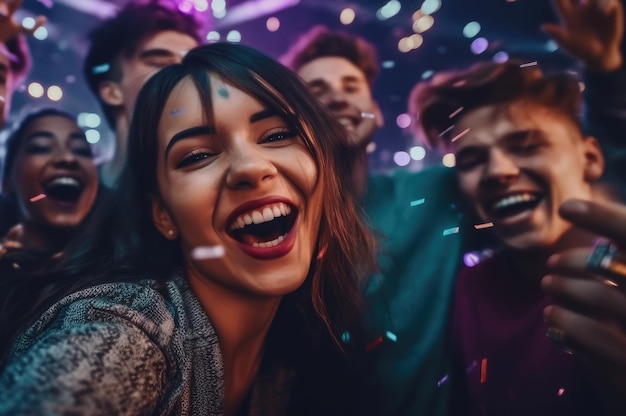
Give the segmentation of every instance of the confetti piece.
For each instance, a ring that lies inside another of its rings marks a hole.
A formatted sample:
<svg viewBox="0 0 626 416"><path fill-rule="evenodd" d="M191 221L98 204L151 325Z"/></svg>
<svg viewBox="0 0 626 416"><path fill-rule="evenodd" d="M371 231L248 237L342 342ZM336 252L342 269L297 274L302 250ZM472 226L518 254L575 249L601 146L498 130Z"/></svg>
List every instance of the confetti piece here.
<svg viewBox="0 0 626 416"><path fill-rule="evenodd" d="M449 132L456 126L454 125L452 125L446 129L439 134L439 137L442 137Z"/></svg>
<svg viewBox="0 0 626 416"><path fill-rule="evenodd" d="M483 229L490 228L494 226L493 222L490 222L486 223L478 224L474 225L474 228L478 230Z"/></svg>
<svg viewBox="0 0 626 416"><path fill-rule="evenodd" d="M366 112L362 112L361 114L361 118L373 119L375 118L375 114L374 113Z"/></svg>
<svg viewBox="0 0 626 416"><path fill-rule="evenodd" d="M443 236L445 236L458 233L459 231L459 227L454 227L446 229L443 232Z"/></svg>
<svg viewBox="0 0 626 416"><path fill-rule="evenodd" d="M397 342L397 336L393 333L390 331L386 331L385 335L387 339L388 339L393 342Z"/></svg>
<svg viewBox="0 0 626 416"><path fill-rule="evenodd" d="M449 116L450 119L454 117L460 113L462 110L463 112L464 107L462 106L460 107L452 113Z"/></svg>
<svg viewBox="0 0 626 416"><path fill-rule="evenodd" d="M565 391L565 389L564 388L560 388L557 393L557 394L559 397L563 396L563 395Z"/></svg>
<svg viewBox="0 0 626 416"><path fill-rule="evenodd" d="M466 372L469 373L474 370L477 366L477 361L475 360L473 360L471 364L467 367Z"/></svg>
<svg viewBox="0 0 626 416"><path fill-rule="evenodd" d="M437 383L437 386L440 387L445 383L446 383L449 377L450 376L446 375L440 379Z"/></svg>
<svg viewBox="0 0 626 416"><path fill-rule="evenodd" d="M197 247L193 249L192 253L192 257L197 260L214 259L223 257L225 253L224 247L220 245L212 246Z"/></svg>
<svg viewBox="0 0 626 416"><path fill-rule="evenodd" d="M101 74L108 72L110 69L110 65L109 63L105 63L94 67L92 68L92 72L94 75Z"/></svg>
<svg viewBox="0 0 626 416"><path fill-rule="evenodd" d="M485 383L487 379L487 359L485 358L483 358L481 362L481 367L480 380L481 384Z"/></svg>
<svg viewBox="0 0 626 416"><path fill-rule="evenodd" d="M470 128L466 128L466 129L459 133L454 137L451 140L451 142L455 142L457 140L461 138L465 135L470 131Z"/></svg>
<svg viewBox="0 0 626 416"><path fill-rule="evenodd" d="M351 337L351 335L349 331L344 331L341 336L342 342L347 343L350 341Z"/></svg>
<svg viewBox="0 0 626 416"><path fill-rule="evenodd" d="M531 62L523 64L520 65L520 68L530 67L531 66L535 66L537 65L537 61L532 61L534 62Z"/></svg>
<svg viewBox="0 0 626 416"><path fill-rule="evenodd" d="M368 345L367 344L366 350L369 351L373 350L374 349L383 343L384 340L382 336L380 336L373 341L373 342Z"/></svg>
<svg viewBox="0 0 626 416"><path fill-rule="evenodd" d="M425 203L425 198L420 198L422 199L412 201L410 202L410 206L412 207L420 205Z"/></svg>
<svg viewBox="0 0 626 416"><path fill-rule="evenodd" d="M44 193L37 195L31 198L30 197L30 202L36 202L43 199L47 197Z"/></svg>
<svg viewBox="0 0 626 416"><path fill-rule="evenodd" d="M463 79L456 81L453 85L453 87L459 87L464 86L467 82L467 81Z"/></svg>

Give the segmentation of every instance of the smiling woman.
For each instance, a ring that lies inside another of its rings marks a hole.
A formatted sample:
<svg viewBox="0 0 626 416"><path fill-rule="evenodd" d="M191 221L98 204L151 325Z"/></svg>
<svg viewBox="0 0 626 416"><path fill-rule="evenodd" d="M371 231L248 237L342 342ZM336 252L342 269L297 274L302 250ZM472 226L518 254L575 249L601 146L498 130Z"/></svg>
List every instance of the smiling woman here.
<svg viewBox="0 0 626 416"><path fill-rule="evenodd" d="M167 67L150 79L139 95L130 132L129 158L117 193L101 209L99 220L47 276L51 283L39 304L12 324L13 347L5 354L6 369L0 378L0 409L21 412L51 411L60 413L70 408L80 413L153 414L347 414L353 405L344 395L353 387L346 381L348 359L337 352L351 347L338 341L356 322L362 280L374 267L374 241L360 217L354 195L349 191L350 174L342 162L348 147L345 130L316 100L297 76L267 56L242 45L219 43L193 49L180 64Z"/></svg>
<svg viewBox="0 0 626 416"><path fill-rule="evenodd" d="M2 187L4 199L2 231L7 231L7 227L14 226L10 233L12 238L6 243L23 247L53 253L63 248L90 211L95 201L99 188L98 175L90 147L83 132L72 115L55 109L43 109L26 116L7 140L7 152L3 166ZM18 224L10 223L11 216Z"/></svg>

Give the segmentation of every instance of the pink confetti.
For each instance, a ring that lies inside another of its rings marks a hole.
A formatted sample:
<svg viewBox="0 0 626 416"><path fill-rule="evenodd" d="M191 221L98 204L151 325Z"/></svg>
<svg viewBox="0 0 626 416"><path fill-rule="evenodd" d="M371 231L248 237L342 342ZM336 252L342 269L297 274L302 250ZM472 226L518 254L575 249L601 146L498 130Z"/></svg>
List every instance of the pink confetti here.
<svg viewBox="0 0 626 416"><path fill-rule="evenodd" d="M466 128L466 129L459 133L454 137L451 140L451 142L455 142L457 140L461 138L465 135L470 131L470 128Z"/></svg>
<svg viewBox="0 0 626 416"><path fill-rule="evenodd" d="M464 107L462 106L460 107L449 115L449 118L452 118L459 114L462 110L463 112Z"/></svg>
<svg viewBox="0 0 626 416"><path fill-rule="evenodd" d="M564 388L560 388L557 393L557 394L559 397L563 396L563 395L565 391L565 389Z"/></svg>
<svg viewBox="0 0 626 416"><path fill-rule="evenodd" d="M30 202L36 202L43 199L47 197L44 193L40 194L31 198L30 197Z"/></svg>
<svg viewBox="0 0 626 416"><path fill-rule="evenodd" d="M224 247L220 245L213 246L209 246L197 247L193 249L192 253L192 257L197 260L214 259L223 257L225 253Z"/></svg>
<svg viewBox="0 0 626 416"><path fill-rule="evenodd" d="M483 229L490 228L494 226L493 222L487 222L489 223L478 224L474 225L474 228L478 230Z"/></svg>

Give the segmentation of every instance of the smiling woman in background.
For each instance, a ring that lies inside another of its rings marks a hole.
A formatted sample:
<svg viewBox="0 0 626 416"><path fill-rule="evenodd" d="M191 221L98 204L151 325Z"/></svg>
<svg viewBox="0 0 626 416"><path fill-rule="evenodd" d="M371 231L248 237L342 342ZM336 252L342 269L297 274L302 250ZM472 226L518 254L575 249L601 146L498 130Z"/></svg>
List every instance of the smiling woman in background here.
<svg viewBox="0 0 626 416"><path fill-rule="evenodd" d="M116 194L74 249L65 251L57 267L44 275L49 283L37 304L14 325L9 335L16 341L5 355L6 366L0 380L0 411L96 414L346 414L354 405L345 394L355 385L344 381L349 372L338 339L355 321L358 311L361 278L371 271L374 260L373 239L358 214L353 194L346 190L350 174L340 161L346 152L347 134L293 73L261 53L242 45L218 43L195 48L177 65L167 67L150 79L139 95L130 133L129 159ZM17 292L12 302L23 301Z"/></svg>
<svg viewBox="0 0 626 416"><path fill-rule="evenodd" d="M90 211L96 199L99 187L98 175L90 145L74 116L59 110L48 108L33 113L25 117L8 139L2 179L2 192L5 197L2 217L4 228L12 227L0 251L0 256L7 250L18 247L50 253L56 253L64 247ZM17 223L7 224L12 216Z"/></svg>

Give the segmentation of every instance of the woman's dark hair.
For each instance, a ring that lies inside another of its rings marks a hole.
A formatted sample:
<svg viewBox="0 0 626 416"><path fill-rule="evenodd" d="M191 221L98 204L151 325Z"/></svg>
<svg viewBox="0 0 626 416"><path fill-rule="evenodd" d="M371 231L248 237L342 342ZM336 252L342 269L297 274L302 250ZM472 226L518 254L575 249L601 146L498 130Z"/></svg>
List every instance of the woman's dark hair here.
<svg viewBox="0 0 626 416"><path fill-rule="evenodd" d="M183 264L178 243L166 239L156 230L150 215L150 197L159 195L156 179L157 145L157 128L166 102L174 88L184 79L191 79L196 87L209 122L213 118L210 74L253 96L270 110L281 116L299 132L318 167L320 183L324 191L323 209L318 240L308 278L299 290L284 297L272 332L284 335L281 326L314 328L322 337L326 327L334 341L355 320L360 303L361 279L375 267L374 240L362 219L350 186L350 172L344 161L349 150L347 133L329 112L311 95L306 86L293 72L260 52L244 45L225 43L217 43L196 48L187 54L181 63L166 67L153 76L140 91L130 129L128 159L113 197L101 204L97 219L81 238L66 251L59 265L47 274L48 282L37 302L13 329L12 336L37 318L46 306L77 289L105 282L137 280L147 278L165 281ZM325 254L316 258L320 250Z"/></svg>
<svg viewBox="0 0 626 416"><path fill-rule="evenodd" d="M10 179L12 170L18 153L21 146L25 130L29 127L31 123L40 118L50 116L54 116L63 117L76 123L76 117L68 112L54 108L43 108L27 114L15 127L8 137L4 145L6 150L2 166L1 182L3 191L0 197L0 238L6 234L10 227L16 224L19 220L19 216L16 203L12 195L7 194L6 189L6 185Z"/></svg>

